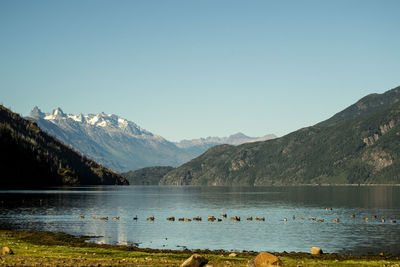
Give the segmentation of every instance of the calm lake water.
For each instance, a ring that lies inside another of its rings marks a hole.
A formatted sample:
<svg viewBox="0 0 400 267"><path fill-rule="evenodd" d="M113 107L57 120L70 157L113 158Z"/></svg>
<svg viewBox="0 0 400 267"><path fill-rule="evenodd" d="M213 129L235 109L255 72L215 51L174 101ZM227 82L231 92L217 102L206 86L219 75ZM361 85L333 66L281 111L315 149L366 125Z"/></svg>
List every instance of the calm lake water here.
<svg viewBox="0 0 400 267"><path fill-rule="evenodd" d="M144 248L191 249L214 249L281 252L286 251L308 252L312 246L318 246L327 252L360 254L384 252L394 254L400 254L400 187L383 186L363 187L214 187L123 186L104 186L100 187L84 187L62 188L38 191L0 191L0 228L41 230L81 235L101 236L91 241L99 243L137 245ZM224 212L229 217L219 222L207 222L208 215L220 218ZM203 221L179 222L178 217L193 218L200 215ZM246 221L249 216L265 217L265 221ZM91 216L110 217L108 221L88 218ZM240 222L228 220L233 216L242 217ZM324 219L323 223L308 220L309 218ZM145 221L149 216L155 216L154 222ZM172 222L165 219L175 215L176 221ZM119 216L120 220L110 220L115 216ZM330 221L339 217L339 223ZM382 223L380 218L385 218L386 222ZM390 224L390 219L398 221ZM79 219L80 214L87 217ZM138 221L132 220L137 215ZM369 217L368 223L363 219Z"/></svg>

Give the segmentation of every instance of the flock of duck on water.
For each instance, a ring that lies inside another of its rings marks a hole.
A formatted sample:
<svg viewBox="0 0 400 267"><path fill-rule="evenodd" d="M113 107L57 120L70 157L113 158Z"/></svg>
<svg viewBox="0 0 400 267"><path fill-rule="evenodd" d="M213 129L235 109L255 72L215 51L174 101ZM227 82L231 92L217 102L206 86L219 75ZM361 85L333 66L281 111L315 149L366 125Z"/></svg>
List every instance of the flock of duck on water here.
<svg viewBox="0 0 400 267"><path fill-rule="evenodd" d="M222 214L220 219L214 216L208 216L206 220L212 222L216 221L220 222L227 218L227 214ZM202 221L202 217L196 216L191 219L183 217L177 219L179 221L187 222L194 221ZM265 221L265 217L252 216L245 219L248 221L253 221L253 219L256 221ZM370 219L379 220L383 223L387 222L385 218L380 218L376 215L372 215ZM101 217L91 216L90 219L96 219L108 221L109 217ZM309 221L315 221L321 223L325 222L325 219L308 218ZM230 217L230 221L241 221L241 218L237 216ZM147 221L155 221L155 217L151 216L146 218ZM176 219L173 215L172 217L167 217L166 220L171 221L175 221ZM340 219L338 218L329 220L332 222L339 223ZM389 223L396 223L396 220L390 218ZM119 220L121 217L111 217L112 220ZM370 221L369 217L364 217L364 221L368 222ZM298 217L299 220L306 220L306 217ZM136 215L133 219L134 221L138 221L138 216ZM357 216L353 214L349 217L353 219ZM292 220L296 219L296 215L292 215ZM287 218L283 218L283 222L287 222L288 220ZM86 216L79 216L80 219L84 219ZM329 210L327 207L325 210Z"/></svg>

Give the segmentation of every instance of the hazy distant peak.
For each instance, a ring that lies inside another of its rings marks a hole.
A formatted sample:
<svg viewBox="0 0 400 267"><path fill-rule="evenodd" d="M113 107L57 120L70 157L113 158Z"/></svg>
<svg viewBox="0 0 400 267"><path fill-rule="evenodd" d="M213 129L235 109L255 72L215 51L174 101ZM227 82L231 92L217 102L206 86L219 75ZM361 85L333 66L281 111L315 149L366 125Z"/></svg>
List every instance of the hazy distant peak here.
<svg viewBox="0 0 400 267"><path fill-rule="evenodd" d="M250 137L240 132L239 132L226 137L212 137L210 136L206 138L193 139L189 140L183 140L179 142L175 143L178 147L185 148L189 148L197 146L206 146L223 144L238 145L245 143L261 141L265 141L267 140L276 138L276 135L272 134L268 134L262 137Z"/></svg>
<svg viewBox="0 0 400 267"><path fill-rule="evenodd" d="M248 138L250 137L246 135L241 132L238 132L238 133L230 135L228 138Z"/></svg>

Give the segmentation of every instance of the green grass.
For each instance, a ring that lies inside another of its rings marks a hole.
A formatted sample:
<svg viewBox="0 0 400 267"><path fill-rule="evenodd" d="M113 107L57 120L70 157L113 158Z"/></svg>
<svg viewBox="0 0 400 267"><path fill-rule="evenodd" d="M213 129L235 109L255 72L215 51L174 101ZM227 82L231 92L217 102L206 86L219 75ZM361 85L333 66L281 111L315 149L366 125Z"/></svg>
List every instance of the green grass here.
<svg viewBox="0 0 400 267"><path fill-rule="evenodd" d="M0 247L7 246L13 250L14 255L0 255L0 265L7 266L178 266L195 252L202 255L208 259L210 264L214 266L247 266L248 261L255 256L256 253L237 253L238 257L228 257L230 252L222 251L189 251L145 249L129 246L95 244L85 242L89 237L77 237L61 233L40 232L7 230L0 230ZM400 257L388 256L354 256L348 255L326 254L318 256L313 256L307 253L276 253L285 266L400 266Z"/></svg>

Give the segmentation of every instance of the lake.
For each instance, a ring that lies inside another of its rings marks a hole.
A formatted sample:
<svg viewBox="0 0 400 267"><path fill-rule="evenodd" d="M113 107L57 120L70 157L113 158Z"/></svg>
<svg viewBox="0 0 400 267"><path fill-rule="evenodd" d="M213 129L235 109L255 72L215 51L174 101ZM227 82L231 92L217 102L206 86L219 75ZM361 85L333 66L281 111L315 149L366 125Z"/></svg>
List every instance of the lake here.
<svg viewBox="0 0 400 267"><path fill-rule="evenodd" d="M239 251L308 252L312 246L320 246L325 252L353 254L383 253L400 254L400 187L394 186L274 187L204 187L188 186L184 187L164 186L97 186L95 187L73 187L34 191L25 190L17 191L0 191L0 229L23 229L58 232L65 232L71 234L97 236L90 241L98 243L135 245L144 248L179 249L219 249ZM203 221L178 222L179 217L192 218L200 215ZM207 222L207 216L215 216L223 221ZM89 219L90 216L109 217L109 220ZM241 222L229 220L233 215L241 218ZM265 217L265 221L255 221L254 216ZM167 221L166 217L175 216L176 221ZM146 221L149 216L155 216L155 221ZM220 216L225 213L229 217L225 219ZM252 215L253 221L245 220ZM138 221L132 220L137 215ZM339 222L330 221L338 218ZM121 219L112 220L114 216ZM389 221L397 220L396 224ZM85 215L84 219L77 218Z"/></svg>

